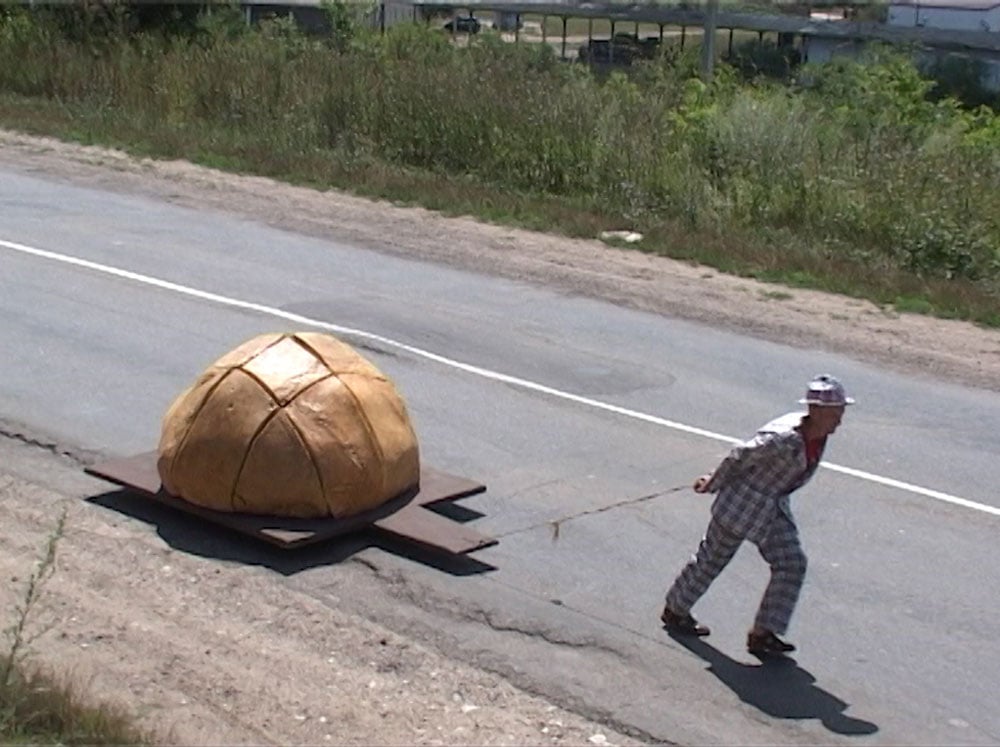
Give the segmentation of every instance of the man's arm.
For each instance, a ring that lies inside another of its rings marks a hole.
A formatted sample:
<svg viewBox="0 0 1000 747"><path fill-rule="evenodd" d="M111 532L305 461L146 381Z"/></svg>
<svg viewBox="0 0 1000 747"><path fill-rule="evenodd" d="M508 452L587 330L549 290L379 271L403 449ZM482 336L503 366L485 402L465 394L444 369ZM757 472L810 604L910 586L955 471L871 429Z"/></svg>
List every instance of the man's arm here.
<svg viewBox="0 0 1000 747"><path fill-rule="evenodd" d="M776 438L774 433L759 434L745 444L736 445L713 472L699 476L695 481L693 487L694 491L698 493L716 492L733 479L751 470L757 465L775 455L780 446L780 439Z"/></svg>

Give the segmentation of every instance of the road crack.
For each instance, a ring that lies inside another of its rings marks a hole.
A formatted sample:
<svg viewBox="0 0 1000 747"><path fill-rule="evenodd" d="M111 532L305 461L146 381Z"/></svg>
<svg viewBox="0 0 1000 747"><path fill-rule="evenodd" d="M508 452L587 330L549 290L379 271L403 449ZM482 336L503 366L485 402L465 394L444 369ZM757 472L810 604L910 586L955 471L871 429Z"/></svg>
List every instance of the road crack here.
<svg viewBox="0 0 1000 747"><path fill-rule="evenodd" d="M494 613L479 607L467 608L434 594L431 589L424 587L419 588L400 574L395 572L387 573L373 561L355 557L353 561L370 570L382 582L392 587L394 596L402 598L413 605L427 612L443 615L458 622L481 622L491 629L503 633L515 633L542 640L549 644L578 649L591 649L610 654L621 660L625 659L622 653L616 649L591 639L573 640L558 636L543 628L522 626L497 621Z"/></svg>
<svg viewBox="0 0 1000 747"><path fill-rule="evenodd" d="M33 435L14 425L0 421L0 438L19 443L34 448L46 451L56 456L70 460L78 466L82 468L89 466L96 462L100 457L99 453L89 450L64 446L56 441L44 439L42 437Z"/></svg>

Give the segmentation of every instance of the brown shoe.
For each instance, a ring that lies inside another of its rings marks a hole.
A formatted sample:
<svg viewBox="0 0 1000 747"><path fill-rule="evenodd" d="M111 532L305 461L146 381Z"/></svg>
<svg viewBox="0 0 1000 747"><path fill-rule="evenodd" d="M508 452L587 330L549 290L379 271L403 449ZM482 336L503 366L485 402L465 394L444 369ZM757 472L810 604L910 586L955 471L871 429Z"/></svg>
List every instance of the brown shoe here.
<svg viewBox="0 0 1000 747"><path fill-rule="evenodd" d="M661 620L668 631L676 634L700 637L708 636L711 633L709 628L698 623L690 614L680 615L666 607L661 614Z"/></svg>
<svg viewBox="0 0 1000 747"><path fill-rule="evenodd" d="M795 651L796 647L792 644L781 640L777 635L769 631L762 633L756 633L752 631L748 634L747 645L748 652L755 655L786 654Z"/></svg>

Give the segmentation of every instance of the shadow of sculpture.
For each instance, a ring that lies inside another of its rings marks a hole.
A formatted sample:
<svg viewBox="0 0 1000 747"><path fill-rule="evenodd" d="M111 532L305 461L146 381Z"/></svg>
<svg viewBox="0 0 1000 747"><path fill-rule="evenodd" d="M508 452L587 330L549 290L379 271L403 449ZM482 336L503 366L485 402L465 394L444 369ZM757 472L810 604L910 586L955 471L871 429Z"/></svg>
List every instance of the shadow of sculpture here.
<svg viewBox="0 0 1000 747"><path fill-rule="evenodd" d="M734 660L702 639L670 634L672 639L709 664L708 670L739 697L742 701L775 718L804 720L818 719L829 731L844 735L857 736L875 734L879 728L876 724L844 714L849 704L815 684L816 680L812 674L798 666L794 659L787 657L767 657L758 665L747 664Z"/></svg>
<svg viewBox="0 0 1000 747"><path fill-rule="evenodd" d="M454 556L390 536L371 526L321 542L291 549L277 547L201 519L193 515L150 500L132 490L120 489L89 497L87 501L141 521L155 527L159 536L173 549L199 556L265 567L287 576L312 568L339 563L366 549L375 547L456 576L468 576L495 569L491 566L466 555Z"/></svg>

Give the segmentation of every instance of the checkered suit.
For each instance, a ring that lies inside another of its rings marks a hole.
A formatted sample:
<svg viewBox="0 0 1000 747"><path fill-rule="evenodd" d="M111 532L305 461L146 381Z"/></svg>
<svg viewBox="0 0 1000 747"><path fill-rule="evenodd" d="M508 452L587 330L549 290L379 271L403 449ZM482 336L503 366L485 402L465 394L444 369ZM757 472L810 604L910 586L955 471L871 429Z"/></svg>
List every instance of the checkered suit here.
<svg viewBox="0 0 1000 747"><path fill-rule="evenodd" d="M780 634L786 630L804 580L807 561L800 544L788 496L808 481L815 471L819 459L810 467L807 463L804 440L798 429L805 413L789 413L763 426L750 441L735 447L714 472L707 486L708 491L718 493L712 507L712 519L696 554L677 578L667 594L666 605L677 614L686 614L728 563L744 540L752 541L771 568L771 579L758 610L756 626Z"/></svg>

